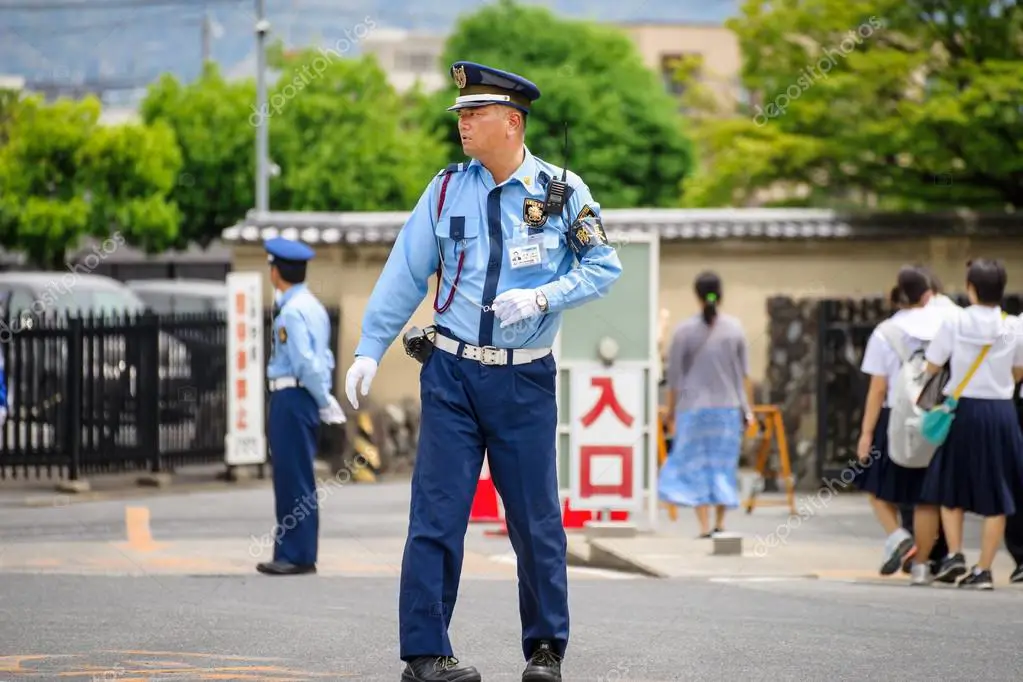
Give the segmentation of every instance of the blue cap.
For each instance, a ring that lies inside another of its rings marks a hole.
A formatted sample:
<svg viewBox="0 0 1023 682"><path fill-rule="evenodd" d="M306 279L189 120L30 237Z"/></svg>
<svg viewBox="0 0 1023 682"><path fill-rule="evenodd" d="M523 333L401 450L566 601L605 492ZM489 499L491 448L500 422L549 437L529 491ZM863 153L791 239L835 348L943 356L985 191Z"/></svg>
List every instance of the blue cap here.
<svg viewBox="0 0 1023 682"><path fill-rule="evenodd" d="M296 262L305 262L311 260L315 255L315 251L310 247L304 243L279 237L267 240L264 245L269 255L269 262L273 263L276 260Z"/></svg>
<svg viewBox="0 0 1023 682"><path fill-rule="evenodd" d="M511 106L525 113L529 112L532 102L539 99L541 93L536 85L519 75L467 61L458 61L451 66L450 73L460 92L453 106L449 107L447 111L498 104Z"/></svg>

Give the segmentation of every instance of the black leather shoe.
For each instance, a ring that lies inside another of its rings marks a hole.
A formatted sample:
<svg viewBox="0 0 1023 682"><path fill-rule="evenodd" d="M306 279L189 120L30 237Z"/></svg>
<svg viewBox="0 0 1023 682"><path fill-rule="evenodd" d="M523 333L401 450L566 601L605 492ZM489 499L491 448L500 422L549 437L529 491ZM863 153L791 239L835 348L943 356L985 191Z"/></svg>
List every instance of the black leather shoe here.
<svg viewBox="0 0 1023 682"><path fill-rule="evenodd" d="M284 562L265 562L256 565L257 571L264 574L271 575L296 575L316 573L316 568L315 564L307 565L297 565Z"/></svg>
<svg viewBox="0 0 1023 682"><path fill-rule="evenodd" d="M562 681L561 670L561 657L556 654L549 642L541 642L539 646L535 649L522 675L522 682L558 682Z"/></svg>
<svg viewBox="0 0 1023 682"><path fill-rule="evenodd" d="M438 656L427 656L413 659L408 662L401 676L401 682L481 682L481 675L474 667L463 665L454 657Z"/></svg>

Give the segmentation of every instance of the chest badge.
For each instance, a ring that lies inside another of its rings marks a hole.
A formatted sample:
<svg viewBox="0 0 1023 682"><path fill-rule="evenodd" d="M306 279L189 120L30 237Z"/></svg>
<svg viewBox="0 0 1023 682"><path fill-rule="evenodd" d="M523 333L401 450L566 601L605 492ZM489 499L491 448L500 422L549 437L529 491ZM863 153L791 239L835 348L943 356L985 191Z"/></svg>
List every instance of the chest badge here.
<svg viewBox="0 0 1023 682"><path fill-rule="evenodd" d="M281 326L278 330L278 338L280 343L284 345L287 341L287 331L285 327Z"/></svg>
<svg viewBox="0 0 1023 682"><path fill-rule="evenodd" d="M546 223L548 217L544 210L544 206L541 200L530 198L525 198L523 206L523 221L530 227L536 228L541 227Z"/></svg>

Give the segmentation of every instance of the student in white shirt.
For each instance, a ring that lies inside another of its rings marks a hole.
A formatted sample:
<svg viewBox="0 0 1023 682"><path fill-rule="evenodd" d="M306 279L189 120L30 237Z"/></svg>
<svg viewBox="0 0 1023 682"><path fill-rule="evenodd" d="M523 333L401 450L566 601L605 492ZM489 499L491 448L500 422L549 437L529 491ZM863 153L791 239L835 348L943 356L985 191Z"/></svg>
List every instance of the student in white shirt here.
<svg viewBox="0 0 1023 682"><path fill-rule="evenodd" d="M901 467L889 458L887 436L891 400L901 363L897 352L878 328L870 335L860 369L870 377L857 451L859 465L854 482L857 487L868 494L875 516L887 535L880 571L881 575L889 575L899 570L916 551L913 534L899 522L899 508L912 507L918 503L925 470ZM904 266L899 272L892 302L899 308L889 320L902 336L902 343L909 353L921 348L934 337L947 314L939 307L930 305L931 285L929 278L916 266Z"/></svg>
<svg viewBox="0 0 1023 682"><path fill-rule="evenodd" d="M924 478L916 518L918 554L912 569L914 584L928 584L934 577L966 575L958 583L963 588L993 589L991 566L1004 534L1006 518L1017 512L1011 489L1023 475L1023 441L1013 401L1015 385L1023 376L1023 329L1018 318L1003 316L1000 306L1008 278L1001 262L981 259L968 262L967 291L971 305L948 318L926 351L927 371L934 374L951 359L950 378L943 391L948 396L963 379L986 343L991 347L961 395L948 436L936 452ZM968 572L962 549L963 514L968 511L984 517L981 552L977 564ZM951 551L934 575L919 558L930 552L940 515Z"/></svg>
<svg viewBox="0 0 1023 682"><path fill-rule="evenodd" d="M943 289L940 279L927 267L917 263L915 267L923 273L929 280L930 294L925 305L940 309L941 313L946 316L950 314L949 307L958 310L959 305L943 293ZM941 562L948 554L948 547L943 528L939 527L937 537L929 556L932 573L936 573ZM911 535L915 535L914 528L914 505L904 504L899 507L902 528ZM902 571L907 574L911 573L912 562L910 558L903 562ZM954 582L955 578L944 578L944 582Z"/></svg>

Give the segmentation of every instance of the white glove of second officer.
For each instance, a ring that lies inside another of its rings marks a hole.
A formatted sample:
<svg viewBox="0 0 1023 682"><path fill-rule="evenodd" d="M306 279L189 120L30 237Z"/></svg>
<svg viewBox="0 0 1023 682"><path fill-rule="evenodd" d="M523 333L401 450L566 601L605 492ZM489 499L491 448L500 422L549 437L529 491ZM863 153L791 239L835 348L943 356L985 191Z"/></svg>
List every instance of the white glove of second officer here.
<svg viewBox="0 0 1023 682"><path fill-rule="evenodd" d="M495 314L501 321L501 329L530 317L538 316L542 313L536 300L536 289L513 289L504 292L495 298L493 306Z"/></svg>
<svg viewBox="0 0 1023 682"><path fill-rule="evenodd" d="M354 409L358 409L358 399L356 395L356 390L360 382L362 385L361 396L367 396L369 392L372 381L376 373L377 367L377 362L371 358L363 356L358 356L348 371L346 377L346 394Z"/></svg>
<svg viewBox="0 0 1023 682"><path fill-rule="evenodd" d="M327 424L343 424L347 421L345 415L340 405L334 396L328 396L329 405L319 410L320 420Z"/></svg>

